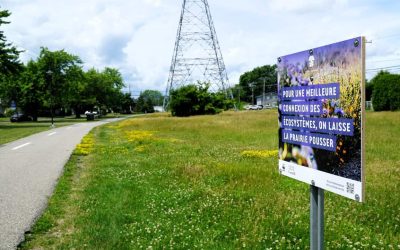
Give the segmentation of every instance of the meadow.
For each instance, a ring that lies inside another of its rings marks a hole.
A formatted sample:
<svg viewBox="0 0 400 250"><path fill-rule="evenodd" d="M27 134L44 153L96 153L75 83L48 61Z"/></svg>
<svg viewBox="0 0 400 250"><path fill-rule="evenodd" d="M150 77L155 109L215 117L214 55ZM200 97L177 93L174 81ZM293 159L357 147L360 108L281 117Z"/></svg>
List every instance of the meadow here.
<svg viewBox="0 0 400 250"><path fill-rule="evenodd" d="M309 185L279 175L277 154L278 142L278 124L276 110L260 111L226 112L218 115L181 118L170 117L166 114L157 114L134 118L96 128L82 140L71 157L43 215L26 236L26 240L20 247L24 249L234 249L242 248L259 249L309 249ZM400 112L368 112L366 119L366 203L358 203L328 192L325 193L325 245L327 249L400 249L400 156L399 152Z"/></svg>

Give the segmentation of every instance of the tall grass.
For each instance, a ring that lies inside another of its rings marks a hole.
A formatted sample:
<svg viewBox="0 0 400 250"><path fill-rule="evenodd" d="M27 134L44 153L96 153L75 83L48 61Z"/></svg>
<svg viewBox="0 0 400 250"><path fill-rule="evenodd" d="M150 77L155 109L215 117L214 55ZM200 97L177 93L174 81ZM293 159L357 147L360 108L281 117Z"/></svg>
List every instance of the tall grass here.
<svg viewBox="0 0 400 250"><path fill-rule="evenodd" d="M309 245L309 189L307 185L278 174L276 150L277 146L277 115L275 111L255 112L227 112L219 115L182 118L173 118L162 114L127 120L93 129L93 150L83 157L78 151L72 157L46 211L24 243L22 248L99 249L193 249L232 249L237 248L266 249L306 249ZM328 249L400 249L400 157L398 151L398 139L400 135L400 113L380 113L367 113L366 176L366 203L360 204L331 193L326 192L325 227L325 241Z"/></svg>

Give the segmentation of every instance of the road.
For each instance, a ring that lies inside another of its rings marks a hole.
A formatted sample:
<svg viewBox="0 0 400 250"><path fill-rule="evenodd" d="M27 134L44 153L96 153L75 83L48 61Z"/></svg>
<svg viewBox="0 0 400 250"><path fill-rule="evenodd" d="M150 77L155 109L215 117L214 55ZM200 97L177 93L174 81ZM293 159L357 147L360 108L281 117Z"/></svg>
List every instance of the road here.
<svg viewBox="0 0 400 250"><path fill-rule="evenodd" d="M45 208L65 164L76 146L87 133L94 127L110 122L120 120L117 118L95 122L79 123L69 126L57 128L36 134L4 145L0 145L0 250L15 249L24 238L24 233L30 229L34 222L41 214Z"/></svg>

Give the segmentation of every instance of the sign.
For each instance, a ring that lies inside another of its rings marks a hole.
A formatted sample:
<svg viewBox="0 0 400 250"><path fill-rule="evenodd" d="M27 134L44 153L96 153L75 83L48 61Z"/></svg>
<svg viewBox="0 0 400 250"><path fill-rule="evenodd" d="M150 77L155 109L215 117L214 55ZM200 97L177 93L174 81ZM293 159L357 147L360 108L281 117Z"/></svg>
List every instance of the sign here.
<svg viewBox="0 0 400 250"><path fill-rule="evenodd" d="M279 170L281 174L315 186L361 202L364 200L364 174L363 169L364 143L363 139L364 101L365 51L363 36L285 56L278 58L279 145Z"/></svg>

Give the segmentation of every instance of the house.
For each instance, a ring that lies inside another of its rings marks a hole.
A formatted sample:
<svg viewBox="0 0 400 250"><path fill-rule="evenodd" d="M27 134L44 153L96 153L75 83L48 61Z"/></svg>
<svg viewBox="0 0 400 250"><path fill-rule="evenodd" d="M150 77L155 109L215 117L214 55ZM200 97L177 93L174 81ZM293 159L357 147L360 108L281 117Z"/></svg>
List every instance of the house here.
<svg viewBox="0 0 400 250"><path fill-rule="evenodd" d="M268 92L270 93L266 93L263 95L257 96L256 99L257 105L261 105L265 108L276 108L277 106L278 101L278 97L276 92Z"/></svg>

